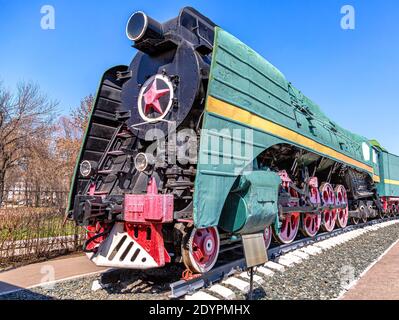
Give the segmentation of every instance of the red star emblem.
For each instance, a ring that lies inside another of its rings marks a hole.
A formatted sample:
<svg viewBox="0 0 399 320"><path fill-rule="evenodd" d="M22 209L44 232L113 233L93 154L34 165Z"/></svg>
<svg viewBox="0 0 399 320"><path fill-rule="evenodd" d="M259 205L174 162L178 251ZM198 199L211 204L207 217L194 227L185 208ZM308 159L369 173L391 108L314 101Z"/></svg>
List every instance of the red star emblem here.
<svg viewBox="0 0 399 320"><path fill-rule="evenodd" d="M147 114L151 109L152 108L157 112L162 115L163 111L160 104L159 99L163 96L170 92L170 90L168 89L164 89L158 90L157 85L157 79L155 79L152 83L150 88L144 95L144 100L145 104L144 113Z"/></svg>

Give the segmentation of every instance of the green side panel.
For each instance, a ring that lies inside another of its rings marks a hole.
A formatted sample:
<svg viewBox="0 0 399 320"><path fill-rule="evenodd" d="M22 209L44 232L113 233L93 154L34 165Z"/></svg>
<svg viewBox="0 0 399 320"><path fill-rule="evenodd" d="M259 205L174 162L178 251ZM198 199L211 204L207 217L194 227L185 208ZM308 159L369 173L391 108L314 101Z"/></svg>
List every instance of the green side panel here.
<svg viewBox="0 0 399 320"><path fill-rule="evenodd" d="M378 184L378 191L380 196L399 196L399 157L395 155L391 154L387 152L380 152L380 163L381 183Z"/></svg>
<svg viewBox="0 0 399 320"><path fill-rule="evenodd" d="M384 183L385 177L385 176L389 176L388 161L387 156L383 154L385 154L385 152L380 152L379 154L380 174L380 183L377 184L377 191L380 196L386 196L388 191L387 189L387 185Z"/></svg>
<svg viewBox="0 0 399 320"><path fill-rule="evenodd" d="M321 111L320 107L305 96L287 81L282 73L253 50L228 33L216 27L214 48L208 90L208 101L210 96L298 133L373 168L371 152L371 145L366 138L352 133L342 128L332 121ZM253 160L262 152L273 145L283 143L296 144L261 130L249 128L246 124L233 121L217 114L205 111L200 146L194 196L194 222L197 227L217 226L223 206L233 184L246 167L252 164ZM364 143L370 148L369 153L365 158L362 146ZM227 154L231 163L222 160ZM241 142L237 142L237 137L241 138ZM226 151L226 145L230 146Z"/></svg>
<svg viewBox="0 0 399 320"><path fill-rule="evenodd" d="M244 198L241 194L237 193L230 193L227 198L219 221L219 226L224 230L228 232L235 232L243 228L247 219L248 205Z"/></svg>
<svg viewBox="0 0 399 320"><path fill-rule="evenodd" d="M250 170L254 158L266 149L273 145L278 144L284 141L260 131L246 128L239 124L216 116L206 112L201 137L200 148L195 185L194 200L194 222L196 227L217 226L226 199L233 185L244 170ZM254 145L253 141L260 141ZM241 223L239 228L243 228Z"/></svg>
<svg viewBox="0 0 399 320"><path fill-rule="evenodd" d="M273 223L275 219L276 212L278 212L278 192L281 180L277 173L263 170L256 170L243 175L239 180L237 189L233 186L234 192L230 193L224 206L219 222L219 226L224 230L230 232L240 232L245 234L258 229L261 226L269 225Z"/></svg>
<svg viewBox="0 0 399 320"><path fill-rule="evenodd" d="M362 146L363 142L371 147L368 139L348 131L329 119L322 111L320 107L304 95L285 79L284 75L261 56L234 37L221 29L217 29L208 94L251 113L276 123L301 134L365 164L372 166L371 158L366 159L363 155Z"/></svg>

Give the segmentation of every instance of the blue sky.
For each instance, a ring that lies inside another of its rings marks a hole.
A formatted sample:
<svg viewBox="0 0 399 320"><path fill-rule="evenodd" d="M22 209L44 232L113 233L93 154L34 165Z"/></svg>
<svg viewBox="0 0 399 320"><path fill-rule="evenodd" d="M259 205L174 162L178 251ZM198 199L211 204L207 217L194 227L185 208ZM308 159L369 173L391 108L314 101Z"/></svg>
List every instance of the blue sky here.
<svg viewBox="0 0 399 320"><path fill-rule="evenodd" d="M135 10L142 10L161 22L176 16L180 8L186 5L193 6L257 51L282 71L291 82L319 105L334 120L346 128L370 138L377 138L387 149L399 154L399 107L398 103L399 81L399 2L395 0L378 1L374 0L289 0L237 1L231 0L205 1L163 1L47 0L0 0L0 79L11 90L19 80L30 80L38 83L50 97L60 102L59 112L67 114L72 107L78 105L81 98L96 91L99 79L105 69L118 64L129 64L135 53L124 33L127 19ZM353 5L356 11L356 29L343 31L340 27L341 7L347 4ZM56 30L41 30L41 7L48 4L55 8Z"/></svg>

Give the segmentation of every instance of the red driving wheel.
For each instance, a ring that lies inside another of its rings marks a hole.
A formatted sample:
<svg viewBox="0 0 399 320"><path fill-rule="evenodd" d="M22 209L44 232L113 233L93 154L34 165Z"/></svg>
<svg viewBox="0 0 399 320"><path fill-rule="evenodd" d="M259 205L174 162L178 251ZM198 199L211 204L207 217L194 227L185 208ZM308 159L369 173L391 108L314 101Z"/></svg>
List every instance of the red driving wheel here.
<svg viewBox="0 0 399 320"><path fill-rule="evenodd" d="M199 229L193 228L185 244L183 244L183 248L182 252L183 256L183 260L187 268L194 273L203 273L207 272L212 269L216 262L219 254L220 240L218 231L216 227L210 227Z"/></svg>

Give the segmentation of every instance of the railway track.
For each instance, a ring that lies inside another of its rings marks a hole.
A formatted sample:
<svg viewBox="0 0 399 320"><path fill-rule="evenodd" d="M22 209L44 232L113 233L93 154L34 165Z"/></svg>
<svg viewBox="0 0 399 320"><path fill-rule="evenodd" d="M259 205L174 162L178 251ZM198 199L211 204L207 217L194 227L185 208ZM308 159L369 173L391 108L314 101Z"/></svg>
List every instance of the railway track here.
<svg viewBox="0 0 399 320"><path fill-rule="evenodd" d="M349 234L350 232L367 228L391 221L399 221L399 217L390 217L386 218L372 220L365 223L361 223L354 225L350 225L342 229L337 229L330 232L321 233L310 239L310 237L299 239L291 243L273 247L268 250L268 256L269 262L265 265L266 269L261 266L263 275L271 275L278 269L282 270L300 261L303 256L313 254L308 249L290 257L292 259L284 259L280 261L280 257L284 257L288 254L321 242L328 239L332 239L341 235ZM200 276L189 280L180 280L170 284L171 293L170 298L181 298L189 295L196 299L211 299L212 296L205 294L194 295L202 288L211 288L214 284L222 281L230 277L234 277L238 275L242 278L246 278L246 272L242 273L246 268L245 258L241 258L231 261L218 263L211 271ZM243 280L239 280L235 286L234 282L227 282L228 287L234 287L244 292L248 290L247 286L244 286ZM227 290L221 289L219 284L212 290L223 296L224 291L227 299L229 292L232 297L231 290L226 287ZM313 252L316 253L322 252L322 247ZM237 245L234 249L240 249Z"/></svg>
<svg viewBox="0 0 399 320"><path fill-rule="evenodd" d="M249 286L249 280L245 271L246 267L242 254L242 250L237 244L232 244L233 249L221 255L220 261L211 271L196 278L186 281L180 280L179 276L184 269L177 265L169 265L165 268L146 271L111 269L99 275L77 277L73 280L66 279L58 281L52 289L43 288L39 286L34 289L24 290L7 296L11 299L15 298L20 299L42 299L46 297L61 299L185 299L245 299ZM299 275L313 268L318 268L331 262L318 260L317 255L323 252L329 255L335 252L352 250L354 253L355 243L362 242L365 237L374 242L382 242L373 236L374 232L369 232L376 230L379 237L388 232L392 238L398 238L398 233L388 231L391 227L397 229L393 224L399 223L399 217L394 217L369 221L363 224L351 225L343 229L337 229L330 233L321 233L313 238L302 238L290 244L273 246L268 251L269 263L257 269L254 280L258 291L263 289L268 292L267 296L277 299L282 294L289 297L296 296L292 292L298 284L289 289L292 282ZM347 241L347 246L337 246L337 250L329 253L325 250ZM343 259L339 252L336 259ZM305 259L313 255L317 259ZM367 267L368 253L364 263ZM262 280L267 284L262 288ZM313 281L308 276L306 281ZM316 287L319 280L315 279ZM311 287L305 287L306 292ZM382 252L375 248L375 252ZM280 283L284 279L284 284ZM269 287L272 282L272 288Z"/></svg>
<svg viewBox="0 0 399 320"><path fill-rule="evenodd" d="M218 262L212 270L206 273L188 280L182 280L174 281L165 285L170 287L169 299L181 299L185 297L196 299L212 299L212 296L200 291L204 289L214 288L218 295L228 299L234 296L232 289L237 289L245 293L248 291L249 285L245 270L246 268L246 263L243 257L242 245L236 243L222 249L221 254ZM318 234L314 237L303 237L289 244L275 245L268 249L268 258L269 262L262 268L260 273L265 276L271 276L275 272L291 266L300 261L300 256L317 254L322 252L324 246L315 248L312 246L321 243L326 240L335 238L339 236L348 234L354 231L383 224L392 221L399 221L399 217L390 217L384 218L376 219L363 223L349 225L344 228ZM111 276L105 278L118 279L118 274L125 271L113 270L109 271ZM227 286L218 284L234 278L239 279L236 281L227 281ZM106 282L99 285L108 286L112 285L112 281L107 280ZM286 257L293 252L297 253L287 259ZM255 276L255 281L260 279ZM247 285L243 284L246 279Z"/></svg>

